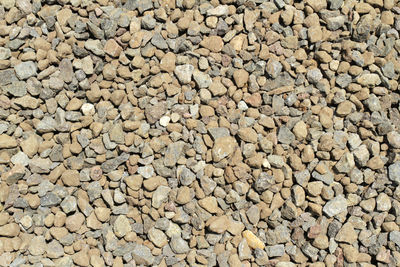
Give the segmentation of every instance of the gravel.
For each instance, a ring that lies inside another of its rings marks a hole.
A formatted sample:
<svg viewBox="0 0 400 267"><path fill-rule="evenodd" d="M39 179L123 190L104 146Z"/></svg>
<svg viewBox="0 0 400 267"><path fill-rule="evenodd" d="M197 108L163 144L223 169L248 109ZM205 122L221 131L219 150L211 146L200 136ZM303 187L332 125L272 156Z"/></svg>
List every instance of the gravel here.
<svg viewBox="0 0 400 267"><path fill-rule="evenodd" d="M337 0L197 1L193 0L55 1L0 0L0 266L371 266L400 266L400 133L399 56L400 4L392 0L343 1Z"/></svg>

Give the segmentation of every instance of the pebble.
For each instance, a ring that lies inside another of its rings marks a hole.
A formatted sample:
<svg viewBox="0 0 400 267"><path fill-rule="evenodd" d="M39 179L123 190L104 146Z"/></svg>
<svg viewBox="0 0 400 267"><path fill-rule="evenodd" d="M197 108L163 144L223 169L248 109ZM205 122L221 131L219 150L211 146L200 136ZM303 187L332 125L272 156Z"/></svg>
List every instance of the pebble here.
<svg viewBox="0 0 400 267"><path fill-rule="evenodd" d="M21 80L25 80L37 74L37 68L36 64L32 61L27 61L19 64L14 67L15 72L17 77Z"/></svg>
<svg viewBox="0 0 400 267"><path fill-rule="evenodd" d="M187 64L183 65L176 66L174 72L177 77L182 84L188 84L191 80L194 69L195 68L191 65Z"/></svg>
<svg viewBox="0 0 400 267"><path fill-rule="evenodd" d="M265 248L265 244L255 235L251 232L251 231L247 230L243 232L243 236L246 240L249 246L250 247L254 249L263 249Z"/></svg>
<svg viewBox="0 0 400 267"><path fill-rule="evenodd" d="M326 203L323 208L323 210L326 215L330 217L336 216L338 214L343 212L347 210L347 200L342 196L344 195L339 195Z"/></svg>

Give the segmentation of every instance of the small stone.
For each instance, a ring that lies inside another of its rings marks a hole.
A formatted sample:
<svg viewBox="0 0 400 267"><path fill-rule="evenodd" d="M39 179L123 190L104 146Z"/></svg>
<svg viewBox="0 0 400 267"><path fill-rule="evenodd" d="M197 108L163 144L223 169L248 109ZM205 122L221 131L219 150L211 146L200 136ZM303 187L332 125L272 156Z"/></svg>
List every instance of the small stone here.
<svg viewBox="0 0 400 267"><path fill-rule="evenodd" d="M296 137L298 140L302 140L306 138L308 133L306 124L302 121L300 121L294 126L293 131L293 133Z"/></svg>
<svg viewBox="0 0 400 267"><path fill-rule="evenodd" d="M248 81L249 77L249 75L247 71L243 69L238 69L240 70L235 70L233 74L234 82L235 80L236 85L240 88L246 85Z"/></svg>
<svg viewBox="0 0 400 267"><path fill-rule="evenodd" d="M74 263L79 266L89 266L90 262L90 259L88 254L83 250L81 250L73 255L72 258Z"/></svg>
<svg viewBox="0 0 400 267"><path fill-rule="evenodd" d="M350 114L353 110L353 103L349 101L345 101L341 103L337 106L336 113L340 116L346 116Z"/></svg>
<svg viewBox="0 0 400 267"><path fill-rule="evenodd" d="M160 119L165 113L167 111L167 107L165 102L160 102L155 105L146 107L145 111L146 117L149 123L154 123Z"/></svg>
<svg viewBox="0 0 400 267"><path fill-rule="evenodd" d="M211 213L216 213L221 210L220 209L218 206L218 205L217 201L215 197L207 197L198 201L199 205L206 210Z"/></svg>
<svg viewBox="0 0 400 267"><path fill-rule="evenodd" d="M388 167L388 175L390 180L394 182L398 185L400 184L400 161L399 161L392 164Z"/></svg>
<svg viewBox="0 0 400 267"><path fill-rule="evenodd" d="M372 73L374 74L364 74L358 77L356 82L363 86L373 86L378 85L381 83L381 79L380 79L379 75Z"/></svg>
<svg viewBox="0 0 400 267"><path fill-rule="evenodd" d="M397 246L400 246L400 232L398 231L394 231L390 233L389 232L389 237L390 241L394 242Z"/></svg>
<svg viewBox="0 0 400 267"><path fill-rule="evenodd" d="M400 148L400 134L398 132L394 131L387 133L387 139L390 145L395 148Z"/></svg>
<svg viewBox="0 0 400 267"><path fill-rule="evenodd" d="M183 238L177 236L173 236L171 239L169 245L170 243L171 248L175 253L180 254L187 253L190 249L186 241L182 239Z"/></svg>
<svg viewBox="0 0 400 267"><path fill-rule="evenodd" d="M367 165L370 169L375 170L382 169L384 167L384 163L381 157L377 155L377 156L372 157L367 163Z"/></svg>
<svg viewBox="0 0 400 267"><path fill-rule="evenodd" d="M21 218L20 223L24 228L26 230L30 228L32 226L33 222L32 218L30 216L26 215L25 216Z"/></svg>
<svg viewBox="0 0 400 267"><path fill-rule="evenodd" d="M271 59L267 62L266 69L267 72L271 77L272 78L276 79L281 72L283 67L281 63L279 61L272 59Z"/></svg>
<svg viewBox="0 0 400 267"><path fill-rule="evenodd" d="M265 248L265 244L255 235L250 231L249 230L245 230L242 235L246 240L248 244L248 246L254 249L263 249Z"/></svg>
<svg viewBox="0 0 400 267"><path fill-rule="evenodd" d="M255 143L257 142L258 138L257 134L255 130L251 128L242 128L238 130L238 135L240 138L241 139L246 142Z"/></svg>
<svg viewBox="0 0 400 267"><path fill-rule="evenodd" d="M352 244L357 241L358 236L353 226L350 222L344 224L337 234L335 238L336 241L340 242L344 242L350 244Z"/></svg>
<svg viewBox="0 0 400 267"><path fill-rule="evenodd" d="M195 81L197 85L200 89L203 88L207 88L211 85L212 81L209 75L203 72L196 70L194 70L193 74L193 78Z"/></svg>
<svg viewBox="0 0 400 267"><path fill-rule="evenodd" d="M132 230L130 223L127 217L123 215L119 215L115 221L114 224L113 229L116 236L120 238L123 237Z"/></svg>
<svg viewBox="0 0 400 267"><path fill-rule="evenodd" d="M78 171L74 170L66 170L61 176L61 180L63 181L64 185L69 186L79 186L80 184L80 175Z"/></svg>
<svg viewBox="0 0 400 267"><path fill-rule="evenodd" d="M31 255L35 256L39 256L44 254L46 250L46 242L44 237L42 236L36 236L31 239L28 249Z"/></svg>
<svg viewBox="0 0 400 267"><path fill-rule="evenodd" d="M207 36L209 37L205 37L201 42L200 45L209 50L212 52L216 53L221 51L224 45L224 43L221 37L217 36Z"/></svg>
<svg viewBox="0 0 400 267"><path fill-rule="evenodd" d="M285 251L284 245L280 244L281 245L267 246L266 249L267 253L269 257L279 257L284 255Z"/></svg>
<svg viewBox="0 0 400 267"><path fill-rule="evenodd" d="M224 138L219 138L215 140L214 145L212 151L213 161L218 162L225 158L230 156L234 151L237 145L235 139L232 137L228 137Z"/></svg>
<svg viewBox="0 0 400 267"><path fill-rule="evenodd" d="M169 116L162 116L159 121L160 125L164 127L167 127L170 121L171 120Z"/></svg>
<svg viewBox="0 0 400 267"><path fill-rule="evenodd" d="M15 138L12 137L5 134L1 134L0 137L0 149L5 149L12 148L17 146L17 142Z"/></svg>
<svg viewBox="0 0 400 267"><path fill-rule="evenodd" d="M183 151L184 146L185 148L185 144L183 141L179 141L174 143L169 144L165 153L164 162L164 163L166 167L170 167L175 166Z"/></svg>
<svg viewBox="0 0 400 267"><path fill-rule="evenodd" d="M359 253L357 249L350 245L344 245L343 248L343 254L345 259L350 263L358 262L357 261Z"/></svg>
<svg viewBox="0 0 400 267"><path fill-rule="evenodd" d="M0 227L0 236L9 237L14 237L18 236L20 232L20 228L17 224L13 223L11 223L1 226Z"/></svg>
<svg viewBox="0 0 400 267"><path fill-rule="evenodd" d="M184 64L186 65L182 65L176 66L174 72L178 79L182 84L186 84L190 83L194 69L194 67L193 66L189 64Z"/></svg>
<svg viewBox="0 0 400 267"><path fill-rule="evenodd" d="M161 206L162 203L167 201L168 197L168 195L171 190L169 187L165 186L159 186L153 194L152 201L152 206L157 209Z"/></svg>
<svg viewBox="0 0 400 267"><path fill-rule="evenodd" d="M229 221L228 217L224 215L224 216L217 217L213 217L212 216L211 221L207 222L208 226L209 229L213 232L218 233L222 233L226 231L229 225Z"/></svg>
<svg viewBox="0 0 400 267"><path fill-rule="evenodd" d="M86 116L90 116L95 114L95 109L93 104L89 103L84 103L81 107L81 109L82 113Z"/></svg>
<svg viewBox="0 0 400 267"><path fill-rule="evenodd" d="M104 47L104 52L113 57L119 57L119 56L122 51L122 49L114 39L111 39L107 41Z"/></svg>
<svg viewBox="0 0 400 267"><path fill-rule="evenodd" d="M226 91L227 93L227 89L221 82L217 81L213 81L209 87L209 90L212 94L214 96L220 96L225 95Z"/></svg>
<svg viewBox="0 0 400 267"><path fill-rule="evenodd" d="M218 5L217 7L213 8L207 10L207 16L225 16L229 14L229 9L228 5Z"/></svg>
<svg viewBox="0 0 400 267"><path fill-rule="evenodd" d="M306 2L310 7L314 9L315 12L318 12L323 9L327 8L327 1L325 0L320 1L318 0L307 0Z"/></svg>
<svg viewBox="0 0 400 267"><path fill-rule="evenodd" d="M55 206L61 203L61 198L59 197L55 194L51 192L47 193L47 194L40 198L40 205L43 207L50 207Z"/></svg>
<svg viewBox="0 0 400 267"><path fill-rule="evenodd" d="M21 80L25 80L37 74L37 68L36 64L32 61L27 61L19 64L14 67L15 73L16 71L16 76Z"/></svg>
<svg viewBox="0 0 400 267"><path fill-rule="evenodd" d="M169 73L174 71L175 69L176 56L174 53L170 52L169 52L164 55L165 56L161 59L160 64L160 69Z"/></svg>
<svg viewBox="0 0 400 267"><path fill-rule="evenodd" d="M338 172L344 173L348 173L355 167L355 163L353 154L348 152L344 154L336 164L335 167Z"/></svg>
<svg viewBox="0 0 400 267"><path fill-rule="evenodd" d="M281 126L279 129L278 134L278 141L282 143L283 144L290 144L295 140L295 136L290 130L290 129L285 126Z"/></svg>
<svg viewBox="0 0 400 267"><path fill-rule="evenodd" d="M168 242L167 236L160 230L157 229L153 227L153 228L150 229L148 233L149 240L156 246L160 248L164 247Z"/></svg>
<svg viewBox="0 0 400 267"><path fill-rule="evenodd" d="M377 204L377 210L380 211L388 211L390 210L392 206L391 201L387 194L383 193L380 193L377 198L376 200Z"/></svg>
<svg viewBox="0 0 400 267"><path fill-rule="evenodd" d="M47 257L54 259L61 258L64 254L64 250L62 245L56 240L52 240L51 242L47 244L46 253Z"/></svg>
<svg viewBox="0 0 400 267"><path fill-rule="evenodd" d="M331 217L336 216L336 215L345 211L347 211L347 200L341 195L338 196L327 202L323 208L323 211L327 216Z"/></svg>
<svg viewBox="0 0 400 267"><path fill-rule="evenodd" d="M25 82L19 81L17 81L5 87L5 90L10 94L17 97L21 97L27 94L27 87Z"/></svg>
<svg viewBox="0 0 400 267"><path fill-rule="evenodd" d="M136 264L140 265L145 264L143 265L151 266L153 263L155 259L151 252L149 248L145 246L137 244L134 248L132 252L132 256Z"/></svg>
<svg viewBox="0 0 400 267"><path fill-rule="evenodd" d="M67 196L61 203L60 205L63 210L66 214L68 214L72 212L76 211L77 205L76 198L72 196Z"/></svg>
<svg viewBox="0 0 400 267"><path fill-rule="evenodd" d="M3 47L1 47L0 50L0 60L6 60L10 58L11 56L11 50L7 48Z"/></svg>
<svg viewBox="0 0 400 267"><path fill-rule="evenodd" d="M84 47L88 50L92 52L96 55L99 56L103 56L105 52L104 53L103 47L100 41L101 40L88 40L86 41L85 42Z"/></svg>
<svg viewBox="0 0 400 267"><path fill-rule="evenodd" d="M252 255L251 251L247 243L246 239L244 239L239 243L238 250L239 258L240 260L244 260L251 259Z"/></svg>

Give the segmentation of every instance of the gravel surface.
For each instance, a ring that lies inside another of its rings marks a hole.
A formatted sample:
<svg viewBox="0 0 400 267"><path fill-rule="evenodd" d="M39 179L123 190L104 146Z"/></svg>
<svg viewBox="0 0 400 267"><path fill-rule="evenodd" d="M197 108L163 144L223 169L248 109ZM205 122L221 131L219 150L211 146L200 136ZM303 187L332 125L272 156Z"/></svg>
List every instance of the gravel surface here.
<svg viewBox="0 0 400 267"><path fill-rule="evenodd" d="M400 70L400 2L393 0L249 0L0 0L0 266L100 266L198 266L339 267L400 266L400 98L398 81Z"/></svg>

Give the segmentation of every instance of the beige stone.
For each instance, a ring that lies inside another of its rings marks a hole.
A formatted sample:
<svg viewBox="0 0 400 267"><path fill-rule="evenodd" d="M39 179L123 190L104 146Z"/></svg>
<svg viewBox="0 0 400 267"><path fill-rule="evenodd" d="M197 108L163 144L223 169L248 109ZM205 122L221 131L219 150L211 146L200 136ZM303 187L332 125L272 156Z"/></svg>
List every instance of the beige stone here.
<svg viewBox="0 0 400 267"><path fill-rule="evenodd" d="M243 233L243 236L246 240L250 248L256 249L256 248L260 249L264 249L265 248L265 244L255 235L250 231L249 230L245 230Z"/></svg>

